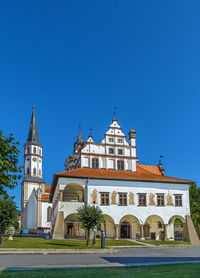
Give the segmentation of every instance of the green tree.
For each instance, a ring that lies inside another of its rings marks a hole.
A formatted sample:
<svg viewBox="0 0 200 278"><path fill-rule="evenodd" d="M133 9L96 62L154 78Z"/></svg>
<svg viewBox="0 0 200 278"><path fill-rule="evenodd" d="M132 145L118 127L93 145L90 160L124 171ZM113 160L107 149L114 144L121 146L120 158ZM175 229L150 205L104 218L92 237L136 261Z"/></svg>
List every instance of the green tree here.
<svg viewBox="0 0 200 278"><path fill-rule="evenodd" d="M19 152L18 147L19 143L15 141L15 140L12 134L8 137L3 136L2 131L0 131L0 196L3 196L3 198L7 198L9 197L6 191L6 187L12 189L16 186L18 181L21 177L20 173L22 172L22 167L18 165L18 158Z"/></svg>
<svg viewBox="0 0 200 278"><path fill-rule="evenodd" d="M80 221L83 228L86 232L87 236L87 240L86 245L89 246L90 231L91 229L93 230L96 226L98 227L103 221L103 217L101 209L98 207L88 205L84 205L78 209L78 220Z"/></svg>
<svg viewBox="0 0 200 278"><path fill-rule="evenodd" d="M17 228L18 224L18 213L16 204L13 200L13 198L8 198L6 199L0 198L0 244L3 245L3 236L5 232L9 227L13 227Z"/></svg>
<svg viewBox="0 0 200 278"><path fill-rule="evenodd" d="M199 236L200 234L200 188L195 184L191 184L189 189L190 199L190 205L191 217L198 234Z"/></svg>

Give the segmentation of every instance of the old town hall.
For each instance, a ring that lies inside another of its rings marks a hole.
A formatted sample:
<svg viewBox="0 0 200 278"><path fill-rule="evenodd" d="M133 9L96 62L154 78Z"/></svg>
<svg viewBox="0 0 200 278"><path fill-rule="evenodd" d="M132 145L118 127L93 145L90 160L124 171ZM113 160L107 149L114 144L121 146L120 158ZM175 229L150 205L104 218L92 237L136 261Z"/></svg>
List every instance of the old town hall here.
<svg viewBox="0 0 200 278"><path fill-rule="evenodd" d="M65 171L54 174L51 186L46 185L42 177L42 168L43 150L40 144L34 108L27 141L24 146L24 179L22 183L22 223L24 233L33 230L50 230L54 239L62 239L70 237L84 237L85 233L77 219L77 209L84 204L88 204L101 207L104 217L104 221L99 229L104 229L107 238L120 238L170 240L182 239L191 241L191 233L193 239L197 240L196 233L190 216L189 187L192 181L166 176L162 168L162 163L156 166L139 164L136 152L136 131L131 128L127 139L115 116L101 142L95 143L91 134L85 142L80 131L74 146L73 154L68 157L65 162Z"/></svg>

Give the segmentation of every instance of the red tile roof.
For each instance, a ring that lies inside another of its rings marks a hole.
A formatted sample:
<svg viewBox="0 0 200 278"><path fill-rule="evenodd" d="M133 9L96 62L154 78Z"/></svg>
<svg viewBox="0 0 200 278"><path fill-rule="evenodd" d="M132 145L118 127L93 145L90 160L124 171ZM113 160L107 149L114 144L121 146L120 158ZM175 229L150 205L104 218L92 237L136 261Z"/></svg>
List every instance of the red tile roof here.
<svg viewBox="0 0 200 278"><path fill-rule="evenodd" d="M51 188L51 185L45 185L45 192L50 192Z"/></svg>
<svg viewBox="0 0 200 278"><path fill-rule="evenodd" d="M49 202L49 200L50 194L42 194L42 201L45 202Z"/></svg>
<svg viewBox="0 0 200 278"><path fill-rule="evenodd" d="M188 180L171 177L163 175L160 171L158 166L142 165L137 165L137 169L136 172L121 171L111 170L91 169L85 168L79 168L55 174L55 176L82 177L99 178L118 179L129 180L148 181L167 182L188 183L192 183L192 181Z"/></svg>

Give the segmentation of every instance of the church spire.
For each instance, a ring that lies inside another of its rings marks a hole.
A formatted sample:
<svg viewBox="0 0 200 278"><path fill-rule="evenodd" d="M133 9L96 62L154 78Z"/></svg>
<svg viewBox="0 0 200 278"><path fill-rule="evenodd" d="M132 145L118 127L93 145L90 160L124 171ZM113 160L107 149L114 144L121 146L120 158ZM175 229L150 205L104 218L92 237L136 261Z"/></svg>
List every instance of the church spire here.
<svg viewBox="0 0 200 278"><path fill-rule="evenodd" d="M81 129L81 125L79 122L79 133L77 142L78 144L83 142L84 141L82 136Z"/></svg>
<svg viewBox="0 0 200 278"><path fill-rule="evenodd" d="M33 107L31 121L30 125L29 130L28 136L27 143L33 144L40 145L38 131L37 126L35 112L35 108L33 104Z"/></svg>

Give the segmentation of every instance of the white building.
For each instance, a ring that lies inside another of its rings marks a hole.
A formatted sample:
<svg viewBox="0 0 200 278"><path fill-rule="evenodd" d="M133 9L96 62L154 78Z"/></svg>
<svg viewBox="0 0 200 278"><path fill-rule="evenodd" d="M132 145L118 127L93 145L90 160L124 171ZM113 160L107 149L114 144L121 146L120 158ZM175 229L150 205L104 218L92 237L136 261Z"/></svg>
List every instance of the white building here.
<svg viewBox="0 0 200 278"><path fill-rule="evenodd" d="M54 175L51 188L50 201L52 204L52 228L53 238L60 239L73 236L82 238L85 234L77 220L77 209L84 204L99 206L104 214L104 222L100 227L105 229L106 237L115 238L127 238L164 239L172 240L183 237L184 240L190 240L190 231L194 230L190 215L189 192L188 188L192 181L165 176L161 164L157 166L145 165L141 165L137 163L136 148L136 133L132 128L129 133L129 142L118 123L115 117L107 132L105 133L104 138L100 143L95 143L90 135L86 143L84 143L80 130L78 138L74 145L74 154L67 158L65 163L66 171Z"/></svg>
<svg viewBox="0 0 200 278"><path fill-rule="evenodd" d="M22 213L22 231L36 233L46 230L51 231L54 239L63 239L67 237L84 237L85 233L77 219L77 209L84 204L99 206L104 214L104 221L99 229L105 229L106 237L111 238L129 238L160 239L173 240L180 237L186 240L195 240L199 242L190 216L189 193L188 187L192 181L165 176L161 164L155 166L139 164L136 153L136 134L134 130L130 129L128 141L115 117L100 143L94 143L91 134L85 143L80 132L74 146L74 153L65 160L65 171L54 175L51 187L45 184L42 175L43 148L40 144L39 139L34 108L33 109L27 142L24 146L24 178L21 189Z"/></svg>
<svg viewBox="0 0 200 278"><path fill-rule="evenodd" d="M29 130L27 142L24 145L24 178L21 187L21 194L22 222L22 231L25 233L31 232L34 233L39 232L39 230L51 230L51 205L49 201L50 186L45 184L44 180L42 178L42 171L43 149L40 144L36 120L34 106Z"/></svg>

